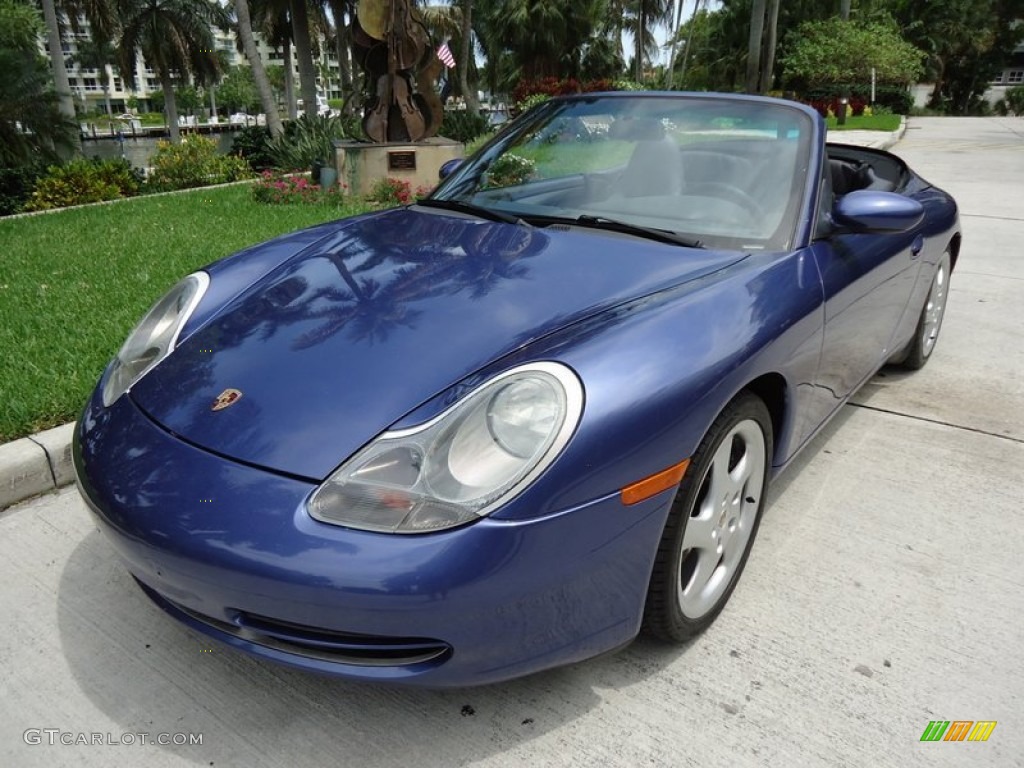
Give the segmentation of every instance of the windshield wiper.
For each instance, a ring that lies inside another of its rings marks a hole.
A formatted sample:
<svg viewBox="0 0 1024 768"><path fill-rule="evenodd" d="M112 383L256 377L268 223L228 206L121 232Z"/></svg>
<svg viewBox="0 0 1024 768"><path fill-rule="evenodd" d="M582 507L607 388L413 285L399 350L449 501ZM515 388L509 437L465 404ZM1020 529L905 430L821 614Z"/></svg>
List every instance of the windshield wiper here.
<svg viewBox="0 0 1024 768"><path fill-rule="evenodd" d="M428 198L418 201L415 205L424 207L455 211L475 215L481 218L499 222L519 225L532 226L519 217L511 214L459 200L447 199L436 199Z"/></svg>
<svg viewBox="0 0 1024 768"><path fill-rule="evenodd" d="M699 239L686 237L667 230L643 226L601 216L588 215L584 214L571 221L581 226L620 232L624 234L631 234L661 242L695 248L705 248L704 244Z"/></svg>

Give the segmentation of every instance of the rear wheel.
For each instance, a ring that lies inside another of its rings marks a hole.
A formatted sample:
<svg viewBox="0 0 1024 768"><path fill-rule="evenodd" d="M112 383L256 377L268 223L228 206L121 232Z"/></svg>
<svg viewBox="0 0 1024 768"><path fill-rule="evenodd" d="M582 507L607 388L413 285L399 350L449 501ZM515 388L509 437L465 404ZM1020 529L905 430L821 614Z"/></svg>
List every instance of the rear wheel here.
<svg viewBox="0 0 1024 768"><path fill-rule="evenodd" d="M676 643L699 633L709 626L728 601L748 557L759 524L767 488L772 449L772 426L767 407L758 397L744 391L717 418L693 456L678 491L657 552L644 612L644 628L653 635Z"/></svg>
<svg viewBox="0 0 1024 768"><path fill-rule="evenodd" d="M947 302L949 281L951 270L951 259L948 251L940 259L916 328L914 337L906 349L901 364L905 368L915 370L922 368L930 358L940 331Z"/></svg>

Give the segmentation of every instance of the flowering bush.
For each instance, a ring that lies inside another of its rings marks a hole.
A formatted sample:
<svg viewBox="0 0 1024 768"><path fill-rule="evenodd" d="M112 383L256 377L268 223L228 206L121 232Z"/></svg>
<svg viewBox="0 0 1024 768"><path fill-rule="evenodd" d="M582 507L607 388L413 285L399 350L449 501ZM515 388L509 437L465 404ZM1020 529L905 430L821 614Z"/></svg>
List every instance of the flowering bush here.
<svg viewBox="0 0 1024 768"><path fill-rule="evenodd" d="M271 204L340 204L346 195L347 185L343 183L327 189L313 183L304 175L285 175L280 172L267 170L263 172L252 187L254 201Z"/></svg>
<svg viewBox="0 0 1024 768"><path fill-rule="evenodd" d="M385 177L377 181L372 188L366 199L370 202L377 203L389 206L406 205L413 201L413 193L409 182L389 177Z"/></svg>

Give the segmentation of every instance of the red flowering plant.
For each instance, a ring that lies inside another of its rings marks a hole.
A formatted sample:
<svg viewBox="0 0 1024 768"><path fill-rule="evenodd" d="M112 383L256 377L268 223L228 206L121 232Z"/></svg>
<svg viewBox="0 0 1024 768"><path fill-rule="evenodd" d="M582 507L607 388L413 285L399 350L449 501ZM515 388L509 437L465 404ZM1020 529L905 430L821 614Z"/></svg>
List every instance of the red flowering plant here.
<svg viewBox="0 0 1024 768"><path fill-rule="evenodd" d="M302 174L284 174L279 171L266 170L262 173L252 187L253 197L257 202L272 204L340 204L346 196L347 185L343 183L327 189L311 182L307 176Z"/></svg>
<svg viewBox="0 0 1024 768"><path fill-rule="evenodd" d="M373 186L367 197L367 201L378 204L382 207L392 207L400 205L407 205L413 201L413 193L409 182L400 179L385 177L378 180Z"/></svg>

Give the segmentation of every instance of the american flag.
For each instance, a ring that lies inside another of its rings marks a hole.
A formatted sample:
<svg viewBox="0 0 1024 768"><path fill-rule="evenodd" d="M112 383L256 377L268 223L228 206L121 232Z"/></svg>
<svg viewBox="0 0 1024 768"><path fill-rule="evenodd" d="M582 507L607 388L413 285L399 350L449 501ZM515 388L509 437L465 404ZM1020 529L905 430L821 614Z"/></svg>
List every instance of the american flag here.
<svg viewBox="0 0 1024 768"><path fill-rule="evenodd" d="M437 50L437 56L442 63L448 68L454 68L456 63L455 59L447 44L448 43L442 43Z"/></svg>

